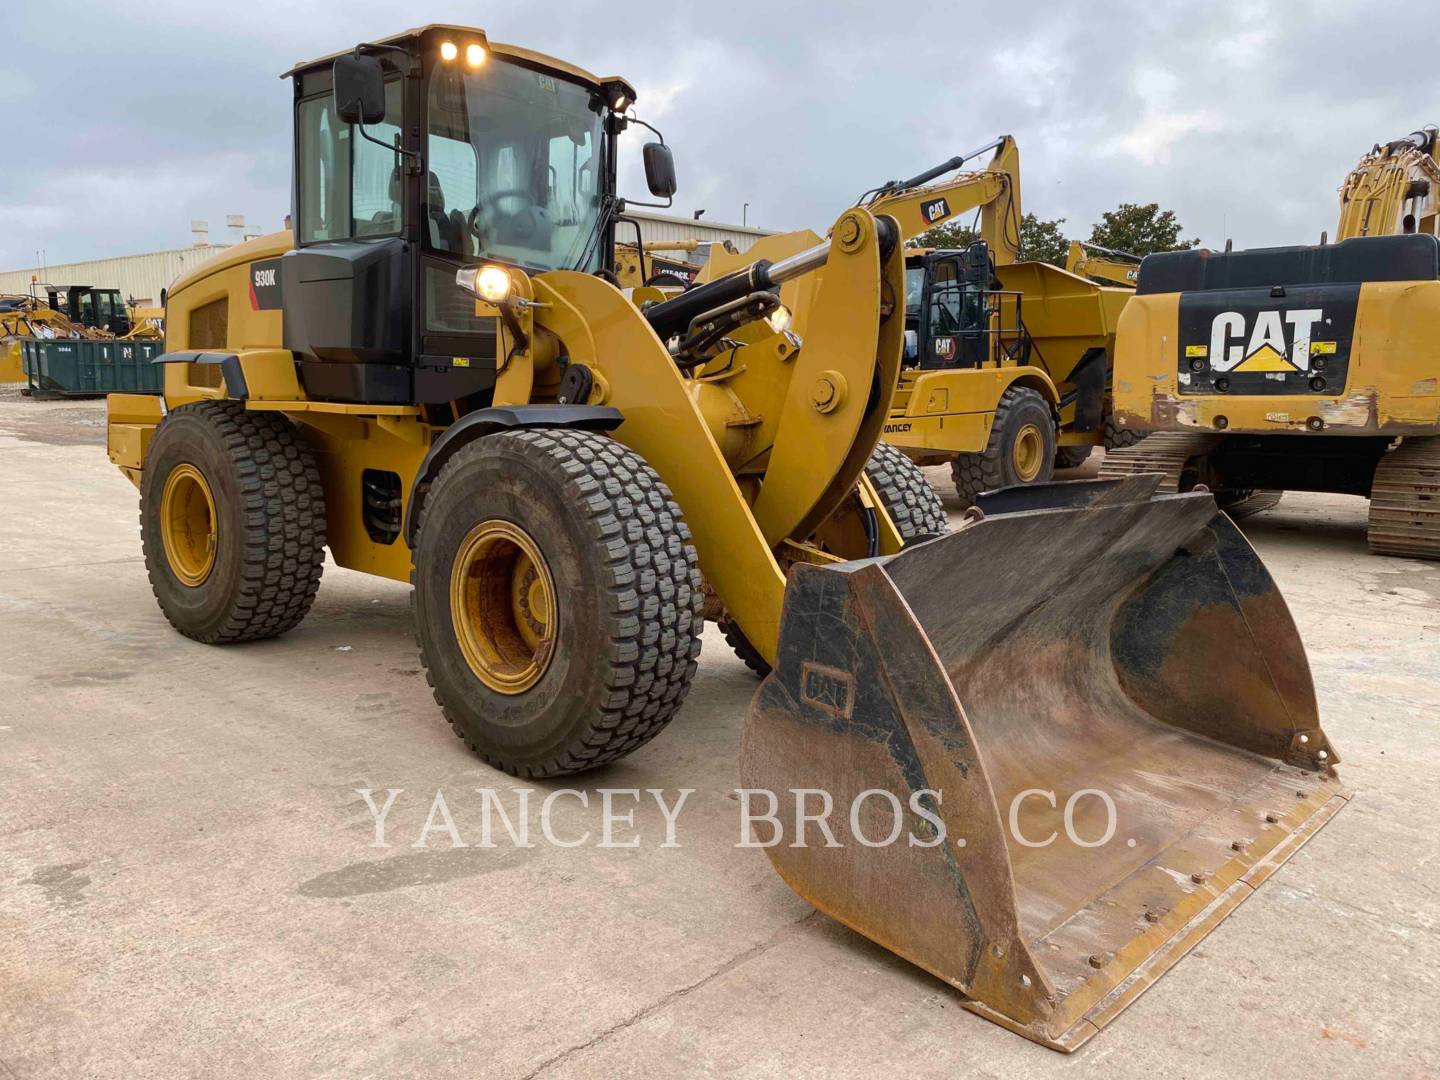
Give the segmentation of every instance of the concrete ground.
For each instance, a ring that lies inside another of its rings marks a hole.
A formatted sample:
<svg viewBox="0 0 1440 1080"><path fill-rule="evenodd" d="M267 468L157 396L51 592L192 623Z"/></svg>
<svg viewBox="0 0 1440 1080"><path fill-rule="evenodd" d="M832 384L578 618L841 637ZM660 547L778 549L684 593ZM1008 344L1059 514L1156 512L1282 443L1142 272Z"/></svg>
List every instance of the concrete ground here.
<svg viewBox="0 0 1440 1080"><path fill-rule="evenodd" d="M569 784L532 784L537 798L558 787L696 789L678 820L678 848L663 848L664 819L648 797L633 818L640 849L478 847L482 788L496 789L512 810L518 784L467 754L429 698L409 631L406 587L329 567L310 619L281 641L210 649L173 634L153 602L139 552L135 490L104 460L102 405L37 403L0 395L0 1061L0 1077L417 1075L586 1077L634 1075L1033 1077L1105 1071L1106 1076L1440 1076L1440 662L1440 566L1367 555L1361 500L1298 494L1244 526L1283 587L1309 649L1325 723L1357 798L1341 815L1119 1020L1068 1059L967 1013L949 988L813 911L774 875L760 851L737 849L736 758L741 719L755 684L712 629L689 701L670 730L628 760ZM553 816L562 839L601 829L598 795L588 808L566 798ZM467 847L454 847L438 827L425 850L413 848L440 789ZM387 819L389 848L374 848L374 820L357 789L400 789Z"/></svg>

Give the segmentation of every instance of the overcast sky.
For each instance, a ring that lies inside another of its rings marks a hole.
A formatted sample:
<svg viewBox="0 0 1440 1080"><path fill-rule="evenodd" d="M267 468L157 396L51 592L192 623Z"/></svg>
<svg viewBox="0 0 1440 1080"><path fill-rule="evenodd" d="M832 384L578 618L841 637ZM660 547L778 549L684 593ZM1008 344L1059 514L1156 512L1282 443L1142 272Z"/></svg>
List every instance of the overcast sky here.
<svg viewBox="0 0 1440 1080"><path fill-rule="evenodd" d="M1100 213L1122 201L1160 201L1209 246L1314 242L1335 223L1337 184L1365 149L1440 119L1440 26L1423 4L1341 0L1300 3L1097 2L972 4L907 0L887 4L780 0L635 5L505 0L403 4L378 0L246 0L242 3L6 0L0 94L7 136L0 173L0 270L31 266L44 248L47 264L186 246L191 219L207 219L216 239L233 212L267 232L280 227L290 199L290 89L277 76L293 63L425 22L479 24L493 37L566 58L599 74L624 74L638 87L638 114L662 128L676 155L681 213L704 207L710 219L738 223L748 201L750 223L769 228L826 227L864 188L922 169L1008 131L1021 145L1024 210L1066 220L1066 234L1084 238ZM642 198L638 136L628 136L621 191Z"/></svg>

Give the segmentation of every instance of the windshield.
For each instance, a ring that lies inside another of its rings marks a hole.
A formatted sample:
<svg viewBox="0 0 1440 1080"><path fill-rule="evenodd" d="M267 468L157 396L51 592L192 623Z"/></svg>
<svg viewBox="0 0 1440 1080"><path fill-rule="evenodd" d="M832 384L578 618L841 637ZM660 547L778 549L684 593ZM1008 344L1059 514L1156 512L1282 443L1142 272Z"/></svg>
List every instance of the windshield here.
<svg viewBox="0 0 1440 1080"><path fill-rule="evenodd" d="M600 205L601 121L599 100L589 90L556 77L492 58L480 70L437 67L430 83L428 109L428 174L424 229L429 248L461 256L497 258L534 269L595 269L600 245L591 243ZM578 265L587 247L592 250L584 265Z"/></svg>

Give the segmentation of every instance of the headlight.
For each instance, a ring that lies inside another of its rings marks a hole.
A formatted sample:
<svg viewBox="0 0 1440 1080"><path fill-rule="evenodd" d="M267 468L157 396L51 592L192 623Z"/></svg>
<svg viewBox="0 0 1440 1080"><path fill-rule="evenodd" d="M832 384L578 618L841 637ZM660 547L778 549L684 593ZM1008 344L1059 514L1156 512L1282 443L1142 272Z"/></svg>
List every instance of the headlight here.
<svg viewBox="0 0 1440 1080"><path fill-rule="evenodd" d="M486 52L484 47L478 43L471 43L466 46L466 61L468 66L472 68L476 68L482 65L486 59Z"/></svg>
<svg viewBox="0 0 1440 1080"><path fill-rule="evenodd" d="M782 333L789 328L792 320L791 312L783 304L776 307L765 319L767 323L776 334Z"/></svg>
<svg viewBox="0 0 1440 1080"><path fill-rule="evenodd" d="M458 49L455 43L450 41L444 41L440 47L440 55L442 60L448 62L454 61L458 55Z"/></svg>
<svg viewBox="0 0 1440 1080"><path fill-rule="evenodd" d="M456 272L456 283L462 288L492 304L498 304L505 300L511 291L512 283L509 273L501 267L494 265L488 265L480 267L465 267Z"/></svg>

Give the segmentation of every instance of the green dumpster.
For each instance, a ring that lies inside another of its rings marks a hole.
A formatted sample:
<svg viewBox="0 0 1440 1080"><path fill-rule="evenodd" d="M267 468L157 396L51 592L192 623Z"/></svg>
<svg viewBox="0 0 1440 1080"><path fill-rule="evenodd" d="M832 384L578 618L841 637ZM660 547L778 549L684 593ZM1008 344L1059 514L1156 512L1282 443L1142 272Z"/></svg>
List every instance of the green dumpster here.
<svg viewBox="0 0 1440 1080"><path fill-rule="evenodd" d="M164 352L164 342L159 340L26 339L21 341L23 366L29 394L35 397L63 397L96 396L115 392L160 393L163 389L163 366L150 362Z"/></svg>

